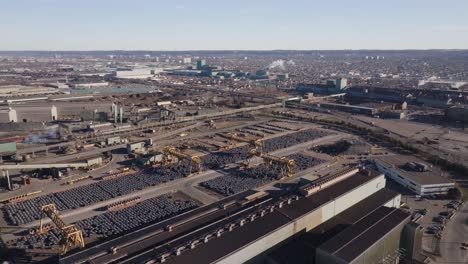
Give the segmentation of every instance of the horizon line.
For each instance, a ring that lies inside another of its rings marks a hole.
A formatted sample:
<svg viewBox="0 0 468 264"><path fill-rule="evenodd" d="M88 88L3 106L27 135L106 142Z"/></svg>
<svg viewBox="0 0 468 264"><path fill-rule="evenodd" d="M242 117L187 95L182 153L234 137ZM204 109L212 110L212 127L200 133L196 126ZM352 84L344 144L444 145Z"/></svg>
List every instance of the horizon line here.
<svg viewBox="0 0 468 264"><path fill-rule="evenodd" d="M414 48L396 49L374 49L365 48L361 49L192 49L170 50L160 49L162 50L140 49L73 49L53 50L39 49L9 50L11 49L1 50L0 48L0 52L81 52L112 51L116 52L125 51L137 51L160 52L195 52L218 51L256 51L260 52L277 51L468 51L468 48L424 48L418 49Z"/></svg>

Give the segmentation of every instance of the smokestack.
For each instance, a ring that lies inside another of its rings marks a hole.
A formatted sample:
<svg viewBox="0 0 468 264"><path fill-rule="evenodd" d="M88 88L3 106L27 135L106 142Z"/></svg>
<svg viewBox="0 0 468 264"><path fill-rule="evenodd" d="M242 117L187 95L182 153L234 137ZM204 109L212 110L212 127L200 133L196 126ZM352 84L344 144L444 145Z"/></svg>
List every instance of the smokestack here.
<svg viewBox="0 0 468 264"><path fill-rule="evenodd" d="M121 125L123 121L123 107L120 107L119 112L119 120Z"/></svg>
<svg viewBox="0 0 468 264"><path fill-rule="evenodd" d="M11 186L9 174L9 173L8 169L6 172L7 182L7 186L9 190L11 190Z"/></svg>
<svg viewBox="0 0 468 264"><path fill-rule="evenodd" d="M93 113L92 121L94 122L96 118L97 113L97 109L96 108L93 112Z"/></svg>

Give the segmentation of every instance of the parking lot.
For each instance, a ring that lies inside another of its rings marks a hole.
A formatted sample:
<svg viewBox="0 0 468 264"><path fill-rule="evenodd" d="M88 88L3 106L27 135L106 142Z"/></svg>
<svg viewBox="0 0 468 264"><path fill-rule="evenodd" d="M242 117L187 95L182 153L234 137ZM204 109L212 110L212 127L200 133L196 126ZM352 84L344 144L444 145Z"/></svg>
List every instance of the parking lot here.
<svg viewBox="0 0 468 264"><path fill-rule="evenodd" d="M447 199L429 198L422 198L413 194L404 194L401 201L407 204L404 207L412 213L412 219L418 223L424 228L424 232L422 242L422 251L433 260L433 263L446 263L441 259L447 259L448 255L450 251L457 251L457 256L462 251L468 252L461 244L463 239L461 239L452 235L453 232L448 232L455 224L452 223L454 218L459 216L460 212L460 204L455 201ZM444 248L448 245L452 248L448 251ZM458 263L465 263L463 262L455 262Z"/></svg>
<svg viewBox="0 0 468 264"><path fill-rule="evenodd" d="M455 217L457 217L460 212L459 207L461 207L458 203L446 197L436 196L438 197L420 197L406 190L391 180L387 180L387 186L403 194L401 201L406 204L402 207L412 213L412 219L421 225L424 229L424 233L422 241L422 246L423 252L434 260L441 256L441 240L447 240L446 235L448 228L451 228L451 223ZM462 241L455 241L460 245L456 248L463 251L460 247ZM433 262L436 263L443 263L441 262Z"/></svg>

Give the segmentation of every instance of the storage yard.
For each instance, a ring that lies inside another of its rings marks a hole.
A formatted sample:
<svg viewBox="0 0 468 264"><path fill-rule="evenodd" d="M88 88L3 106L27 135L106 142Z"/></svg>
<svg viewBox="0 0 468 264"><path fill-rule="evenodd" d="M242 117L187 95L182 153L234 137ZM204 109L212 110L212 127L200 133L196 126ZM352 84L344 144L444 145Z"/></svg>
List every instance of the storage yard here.
<svg viewBox="0 0 468 264"><path fill-rule="evenodd" d="M153 259L160 262L178 255L187 249L186 243L193 243L190 247L196 249L201 237L209 241L232 229L243 229L242 219L253 219L269 215L275 206L281 208L296 200L302 201L300 187L306 182L330 190L346 178L346 167L359 165L363 154L374 156L378 155L372 146L363 142L362 138L306 122L266 118L260 118L254 122L242 119L219 122L223 126L214 128L209 124L196 127L182 137L178 133L160 134L160 140L151 144L135 144L135 152L129 144L125 151L113 150L113 157L107 170L98 168L89 176L76 176L74 181L63 179L61 185L51 184L35 180L32 185L41 186L42 192L2 205L2 226L9 226L11 231L4 233L2 237L5 246L12 252L23 252L35 261L48 261L56 256L63 248L63 231L44 214L44 207L53 204L63 220L73 224L82 236L85 249L71 243L63 260L72 259L78 263L86 260L80 252L100 251L108 253L92 259L100 263L108 263L117 258L123 263ZM177 241L171 248L157 247L156 251L140 251L133 248L132 244L158 245L163 237L171 237ZM130 244L121 240L126 236L132 237ZM141 236L143 229L150 236ZM144 163L135 162L141 159L149 160ZM184 234L190 234L191 240L187 240ZM133 163L125 162L133 157Z"/></svg>
<svg viewBox="0 0 468 264"><path fill-rule="evenodd" d="M73 223L82 233L85 244L96 244L145 227L194 209L205 204L197 200L197 195L191 199L190 194L203 192L214 201L250 190L287 177L288 167L280 161L270 160L278 151L286 153L281 158L294 161L294 168L289 168L295 175L325 162L310 153L306 153L307 147L314 142L329 137L338 137L339 133L304 123L267 119L252 124L248 122L225 122L221 129L206 129L202 127L188 135L193 141L170 136L154 145L148 147L149 152L159 149L164 157L155 162L151 166L135 167L128 171L123 167L115 167L122 172L106 172L99 169L89 177L78 177L59 186L34 181L33 185L42 186L43 193L4 204L2 208L4 225L17 226L17 231L9 232L3 236L6 246L11 249L29 252L39 260L43 258L39 252L46 250L53 253L59 250L61 231L55 227L54 223L44 218L42 207L53 203L64 219L74 219ZM147 195L139 196L143 191L148 193L154 188L173 183L184 182L191 178L199 179L197 184L179 191L175 189L165 193L151 192L157 196ZM165 155L162 147L167 146L169 142L175 142L175 153ZM194 166L191 157L200 157L201 166ZM44 220L45 226L41 229L38 220ZM203 180L203 175L211 175L209 180ZM256 155L252 150L253 148L261 154ZM261 153L273 153L263 157ZM119 157L117 152L112 156ZM75 215L74 211L81 212Z"/></svg>
<svg viewBox="0 0 468 264"><path fill-rule="evenodd" d="M279 263L392 263L459 262L466 259L465 242L467 205L466 154L468 148L462 116L467 95L460 83L447 83L453 88L432 90L438 97L430 98L428 80L402 82L397 88L390 85L400 77L384 77L374 72L375 60L358 58L351 54L340 65L359 65L363 59L368 73L352 74L316 74L323 67L329 69L328 60L341 61L336 57L296 53L289 61L272 54L267 57L210 54L197 56L195 65L181 53L171 57L164 54L156 61L152 54L111 57L107 54L49 59L43 54L38 72L26 70L27 76L0 71L0 82L4 83L0 109L0 260L10 263ZM319 60L321 65L312 71L306 62ZM78 70L56 62L81 63ZM249 70L231 69L231 62ZM13 63L14 58L0 61L0 65ZM423 74L409 71L405 78ZM226 66L208 65L206 59ZM27 60L17 62L30 65Z"/></svg>

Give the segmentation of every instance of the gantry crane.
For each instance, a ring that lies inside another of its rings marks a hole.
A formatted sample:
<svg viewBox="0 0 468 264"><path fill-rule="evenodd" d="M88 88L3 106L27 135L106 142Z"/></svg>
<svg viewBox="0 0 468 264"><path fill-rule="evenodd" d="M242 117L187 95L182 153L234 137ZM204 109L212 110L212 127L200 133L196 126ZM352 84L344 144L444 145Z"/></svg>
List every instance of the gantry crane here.
<svg viewBox="0 0 468 264"><path fill-rule="evenodd" d="M258 150L263 147L263 141L259 139L248 139L241 137L234 133L229 133L225 134L219 134L226 138L230 140L232 145L235 144L232 142L241 142L248 143L251 147L256 149Z"/></svg>
<svg viewBox="0 0 468 264"><path fill-rule="evenodd" d="M55 204L49 204L41 207L40 232L40 233L44 233L43 226L43 219L46 215L61 231L61 239L59 245L61 246L60 251L60 255L65 255L69 249L75 246L81 247L82 249L85 245L82 233L73 223L68 225L60 218L60 214L57 209Z"/></svg>
<svg viewBox="0 0 468 264"><path fill-rule="evenodd" d="M241 137L234 133L228 133L226 134L219 134L222 136L230 140L230 145L234 145L236 141L237 142L242 142L247 143L249 144L251 148L248 153L256 152L257 153L262 153L263 146L264 142L262 140L258 139L248 139ZM249 157L246 161L246 165L247 167L250 162L250 158L252 157Z"/></svg>
<svg viewBox="0 0 468 264"><path fill-rule="evenodd" d="M170 156L175 156L179 161L184 160L188 161L189 163L189 177L192 173L192 167L194 163L197 165L198 169L198 173L202 173L202 163L201 159L197 156L192 156L179 152L175 147L171 146L167 146L163 148L163 163L167 163L168 161Z"/></svg>
<svg viewBox="0 0 468 264"><path fill-rule="evenodd" d="M262 152L263 141L259 139L255 140L251 140L244 138L240 137L233 133L228 133L225 135L221 135L231 140L235 141L248 143L251 147L249 153L253 156L257 156L263 159L263 161L269 165L278 165L282 167L288 177L292 176L295 164L295 160L291 159L287 159L286 157L278 157ZM250 162L250 158L247 162L248 163Z"/></svg>
<svg viewBox="0 0 468 264"><path fill-rule="evenodd" d="M287 176L290 177L293 175L293 170L295 166L295 160L286 158L287 157L279 157L271 155L266 153L258 152L254 149L253 148L250 152L251 155L256 156L257 156L263 159L263 161L269 165L277 165L281 166L284 170ZM280 176L283 177L283 175Z"/></svg>

